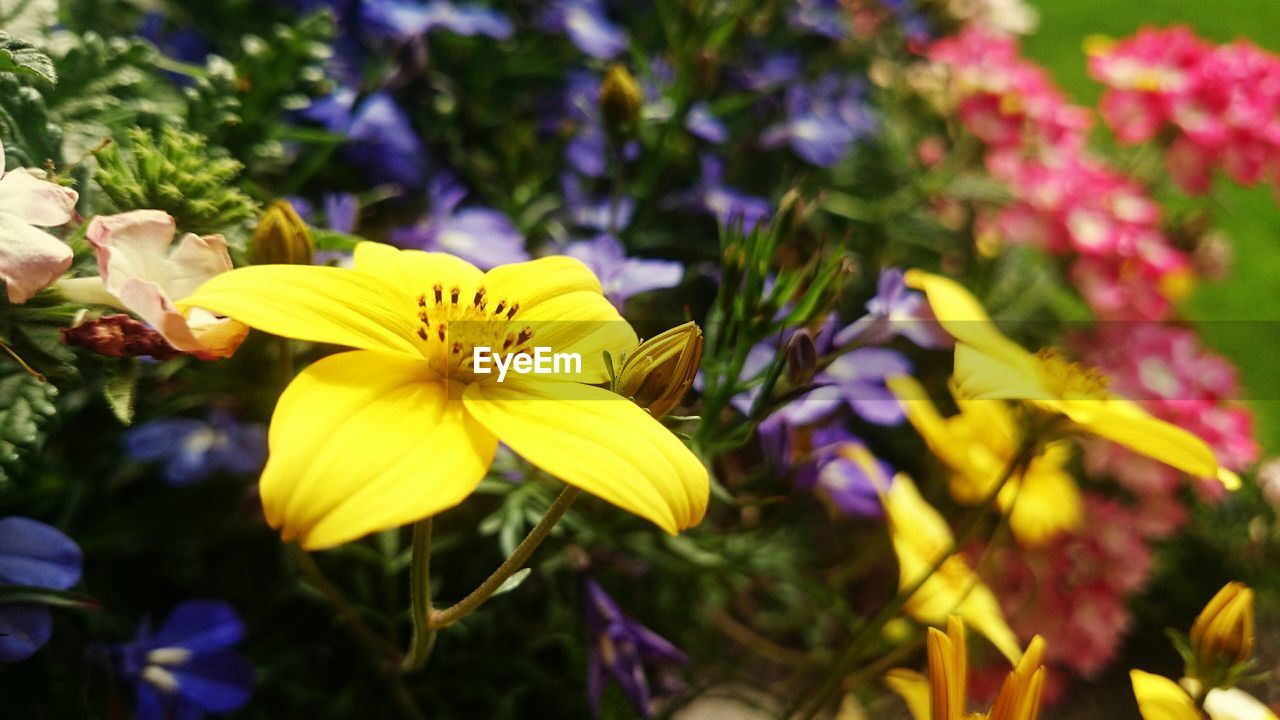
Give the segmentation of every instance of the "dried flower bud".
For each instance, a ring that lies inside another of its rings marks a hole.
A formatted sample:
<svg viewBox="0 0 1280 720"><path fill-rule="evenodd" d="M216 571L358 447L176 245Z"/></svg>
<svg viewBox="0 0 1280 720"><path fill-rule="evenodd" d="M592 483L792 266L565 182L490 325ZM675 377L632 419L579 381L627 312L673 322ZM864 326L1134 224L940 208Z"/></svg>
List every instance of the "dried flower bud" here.
<svg viewBox="0 0 1280 720"><path fill-rule="evenodd" d="M817 368L817 348L812 335L807 329L801 328L792 335L787 344L786 351L786 368L787 378L791 385L797 387L807 384L813 377Z"/></svg>
<svg viewBox="0 0 1280 720"><path fill-rule="evenodd" d="M692 321L666 331L642 343L625 361L618 376L618 393L631 398L639 405L648 409L652 416L659 418L665 415L679 403L689 389L700 366L703 342L702 332L696 323Z"/></svg>
<svg viewBox="0 0 1280 720"><path fill-rule="evenodd" d="M251 240L251 259L254 264L287 264L308 265L312 263L314 252L314 244L309 228L287 201L277 200L270 205L259 221Z"/></svg>
<svg viewBox="0 0 1280 720"><path fill-rule="evenodd" d="M1190 634L1191 646L1196 658L1200 679L1210 683L1222 670L1249 660L1253 655L1254 631L1253 591L1241 582L1231 582L1222 588L1208 603L1194 622Z"/></svg>
<svg viewBox="0 0 1280 720"><path fill-rule="evenodd" d="M639 120L643 102L643 94L635 79L622 64L614 64L609 69L600 87L599 106L608 133L614 140L629 137L634 133Z"/></svg>

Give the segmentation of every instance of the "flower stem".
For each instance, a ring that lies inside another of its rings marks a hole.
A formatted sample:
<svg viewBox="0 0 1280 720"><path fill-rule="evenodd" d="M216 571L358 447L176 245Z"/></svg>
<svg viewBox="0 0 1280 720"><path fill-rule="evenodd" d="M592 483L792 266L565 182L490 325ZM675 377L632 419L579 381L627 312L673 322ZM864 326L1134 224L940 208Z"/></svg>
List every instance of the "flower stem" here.
<svg viewBox="0 0 1280 720"><path fill-rule="evenodd" d="M555 525L571 506L581 492L578 488L566 485L544 516L506 560L485 580L467 596L455 604L442 610L431 610L427 618L427 627L433 632L457 622L475 610L491 597L511 575L518 571L547 536Z"/></svg>
<svg viewBox="0 0 1280 720"><path fill-rule="evenodd" d="M433 519L429 517L414 524L410 582L413 630L409 650L401 666L402 672L410 672L421 668L426 662L434 646L436 634L435 629L430 625L431 605L430 570L430 559Z"/></svg>
<svg viewBox="0 0 1280 720"><path fill-rule="evenodd" d="M372 630L359 613L323 573L314 559L304 550L295 544L289 544L287 548L293 562L308 583L323 595L326 600L332 605L370 655L383 661L398 655L398 651Z"/></svg>
<svg viewBox="0 0 1280 720"><path fill-rule="evenodd" d="M866 647L921 588L971 537L1006 485L1015 475L1022 472L1027 464L1034 456L1039 445L1038 439L1029 435L1023 441L1004 469L991 491L958 530L950 547L945 553L940 554L925 573L908 588L897 593L863 628L853 639L817 692L812 697L813 701L806 706L800 701L795 713L785 713L784 717L796 716L805 720L812 720L827 704L840 687L842 678L847 675Z"/></svg>

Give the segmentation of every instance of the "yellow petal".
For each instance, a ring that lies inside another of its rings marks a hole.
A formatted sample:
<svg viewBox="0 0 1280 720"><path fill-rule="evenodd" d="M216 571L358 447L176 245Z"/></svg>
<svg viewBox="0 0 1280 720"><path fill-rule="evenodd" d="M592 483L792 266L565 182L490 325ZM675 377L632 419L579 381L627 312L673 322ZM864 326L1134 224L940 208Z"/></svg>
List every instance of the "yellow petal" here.
<svg viewBox="0 0 1280 720"><path fill-rule="evenodd" d="M462 395L468 412L516 452L546 472L656 524L672 534L701 522L710 496L707 469L676 436L634 403L606 390L576 383L509 378L505 383L470 384Z"/></svg>
<svg viewBox="0 0 1280 720"><path fill-rule="evenodd" d="M519 303L522 309L526 311L543 302L561 295L582 291L602 294L600 282L589 268L579 260L566 256L549 256L530 261L499 266L485 273L483 281L491 297L507 297Z"/></svg>
<svg viewBox="0 0 1280 720"><path fill-rule="evenodd" d="M273 416L269 434L270 456L259 487L269 524L280 529L285 540L296 538L310 549L333 546L376 531L397 527L435 514L458 503L468 496L486 473L496 448L496 437L465 414L461 401L448 399L447 387L421 359L362 350L329 356L306 368L283 392Z"/></svg>
<svg viewBox="0 0 1280 720"><path fill-rule="evenodd" d="M1170 679L1134 669L1130 671L1130 675L1134 692L1143 720L1200 720L1201 716L1193 701L1179 685Z"/></svg>
<svg viewBox="0 0 1280 720"><path fill-rule="evenodd" d="M982 353L993 357L1011 366L1023 368L1033 363L1033 356L1023 348L1004 336L997 328L976 298L957 282L948 278L912 269L905 273L905 282L909 286L923 291L935 316L944 329L960 343L972 346Z"/></svg>
<svg viewBox="0 0 1280 720"><path fill-rule="evenodd" d="M1032 355L1031 364L1007 362L1007 358L985 353L977 347L959 343L955 347L954 385L959 396L965 399L984 400L1053 400L1056 396L1042 383Z"/></svg>
<svg viewBox="0 0 1280 720"><path fill-rule="evenodd" d="M1060 533L1078 528L1083 519L1083 499L1078 486L1072 477L1061 468L1067 454L1063 443L1053 443L1043 454L1034 459L1021 481L1008 484L997 499L1003 511L1009 512L1010 526L1020 544L1030 547L1042 546Z"/></svg>
<svg viewBox="0 0 1280 720"><path fill-rule="evenodd" d="M262 265L242 268L216 275L178 303L181 310L197 307L230 317L254 328L285 337L373 350L418 354L412 338L418 324L414 309L407 306L402 295L380 279L350 270L327 267L284 265Z"/></svg>
<svg viewBox="0 0 1280 720"><path fill-rule="evenodd" d="M479 269L462 259L446 253L434 253L417 250L402 250L386 244L370 242L361 242L356 245L353 258L355 270L377 277L400 290L414 303L419 295L430 291L437 281L449 287L456 285L471 290L480 285L483 274Z"/></svg>
<svg viewBox="0 0 1280 720"><path fill-rule="evenodd" d="M1064 400L1044 402L1040 404L1065 415L1088 432L1120 444L1136 452L1198 477L1217 477L1219 466L1213 453L1207 445L1195 435L1165 421L1155 418L1130 401L1117 399L1104 400Z"/></svg>
<svg viewBox="0 0 1280 720"><path fill-rule="evenodd" d="M522 309L519 318L528 324L533 333L532 341L536 346L550 347L556 352L578 353L582 361L582 372L578 374L558 374L555 379L595 384L607 382L608 374L603 358L604 351L609 351L616 372L621 369L623 356L632 352L640 343L633 328L603 296L596 292L580 290L544 300L526 311Z"/></svg>
<svg viewBox="0 0 1280 720"><path fill-rule="evenodd" d="M931 720L930 695L930 687L929 682L922 674L908 669L897 668L887 671L883 679L887 687L901 697L905 702L913 720Z"/></svg>

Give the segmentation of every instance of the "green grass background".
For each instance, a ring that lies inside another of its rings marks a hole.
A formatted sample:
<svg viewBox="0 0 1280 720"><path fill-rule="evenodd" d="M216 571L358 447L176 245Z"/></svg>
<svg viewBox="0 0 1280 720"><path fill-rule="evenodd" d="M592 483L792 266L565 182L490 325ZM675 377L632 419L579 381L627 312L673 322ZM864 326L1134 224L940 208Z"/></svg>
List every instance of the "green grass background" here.
<svg viewBox="0 0 1280 720"><path fill-rule="evenodd" d="M1226 281L1200 286L1182 309L1182 315L1196 324L1207 344L1233 358L1240 368L1246 392L1258 414L1258 436L1269 453L1280 451L1280 207L1270 186L1246 190L1220 178L1211 199L1216 225L1228 232L1233 242L1234 258L1230 277ZM1041 19L1036 33L1025 41L1025 53L1050 69L1066 92L1081 104L1094 105L1102 88L1088 76L1081 42L1092 33L1122 38L1145 25L1187 24L1204 38L1225 42L1245 37L1263 47L1280 53L1280 0L1035 0Z"/></svg>

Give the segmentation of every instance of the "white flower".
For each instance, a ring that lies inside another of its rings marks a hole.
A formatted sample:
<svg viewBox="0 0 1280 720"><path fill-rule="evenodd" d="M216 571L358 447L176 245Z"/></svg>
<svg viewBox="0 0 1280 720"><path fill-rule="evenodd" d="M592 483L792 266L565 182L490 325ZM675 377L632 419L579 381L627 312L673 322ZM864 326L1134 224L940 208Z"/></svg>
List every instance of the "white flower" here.
<svg viewBox="0 0 1280 720"><path fill-rule="evenodd" d="M6 284L10 303L23 303L54 281L71 266L73 252L66 244L39 228L60 226L71 220L78 197L77 192L46 180L42 170L21 168L4 173L4 149L0 144L0 277Z"/></svg>

